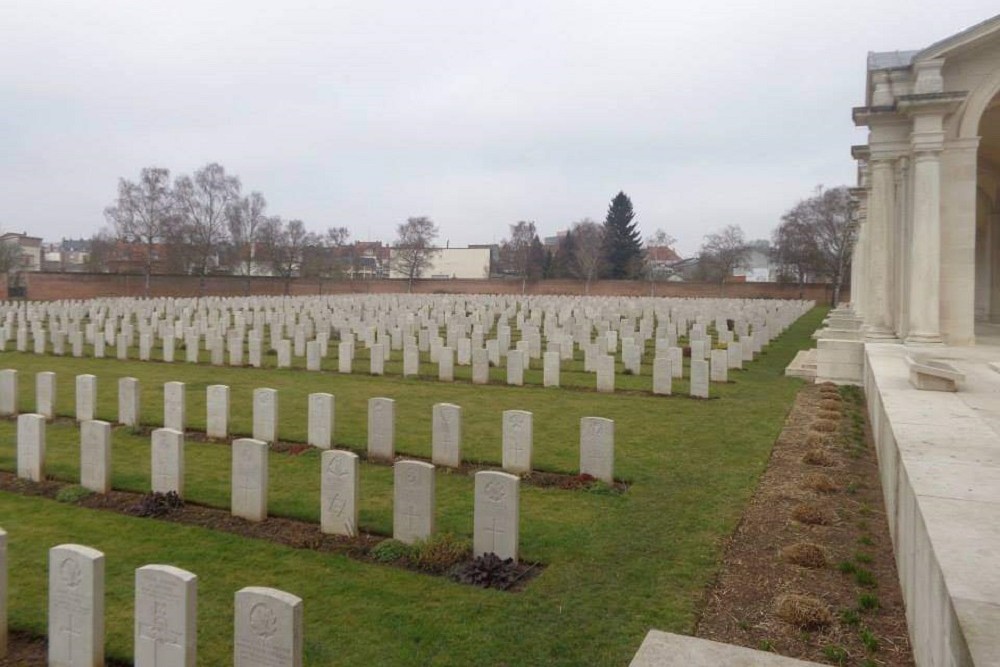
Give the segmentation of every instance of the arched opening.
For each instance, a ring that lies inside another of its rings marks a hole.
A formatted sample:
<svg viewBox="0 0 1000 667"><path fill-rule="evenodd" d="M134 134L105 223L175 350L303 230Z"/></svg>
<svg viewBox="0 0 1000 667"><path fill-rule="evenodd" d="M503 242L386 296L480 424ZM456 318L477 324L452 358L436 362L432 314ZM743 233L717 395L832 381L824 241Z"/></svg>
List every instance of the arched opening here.
<svg viewBox="0 0 1000 667"><path fill-rule="evenodd" d="M1000 339L1000 94L996 94L981 115L978 132L980 137L977 159L975 283L975 315L977 323L977 338Z"/></svg>

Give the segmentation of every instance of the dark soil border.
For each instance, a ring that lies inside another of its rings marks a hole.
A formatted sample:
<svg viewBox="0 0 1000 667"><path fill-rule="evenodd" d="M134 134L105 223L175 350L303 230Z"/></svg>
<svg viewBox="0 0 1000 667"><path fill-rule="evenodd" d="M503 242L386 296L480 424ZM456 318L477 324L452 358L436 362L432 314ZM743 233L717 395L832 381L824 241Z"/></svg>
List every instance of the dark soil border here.
<svg viewBox="0 0 1000 667"><path fill-rule="evenodd" d="M773 449L768 466L734 534L728 540L719 575L707 592L695 635L700 637L833 665L910 667L914 664L890 535L887 525L877 461L860 388L806 385L799 392Z"/></svg>
<svg viewBox="0 0 1000 667"><path fill-rule="evenodd" d="M234 516L227 510L186 501L182 506L170 509L158 516L146 520L158 520L200 527L252 539L262 540L293 548L343 555L356 560L379 565L389 565L424 575L445 577L447 572L432 572L412 565L405 558L391 562L380 561L372 552L377 546L391 537L363 532L353 538L322 533L319 524L278 516L268 516L263 522L253 522ZM136 509L148 495L125 491L113 490L106 494L88 493L68 504L136 517ZM63 489L82 487L51 479L35 482L20 478L12 473L0 471L0 491L27 496L43 497L55 501ZM517 563L511 581L497 589L509 592L519 592L547 566L541 563L521 560Z"/></svg>

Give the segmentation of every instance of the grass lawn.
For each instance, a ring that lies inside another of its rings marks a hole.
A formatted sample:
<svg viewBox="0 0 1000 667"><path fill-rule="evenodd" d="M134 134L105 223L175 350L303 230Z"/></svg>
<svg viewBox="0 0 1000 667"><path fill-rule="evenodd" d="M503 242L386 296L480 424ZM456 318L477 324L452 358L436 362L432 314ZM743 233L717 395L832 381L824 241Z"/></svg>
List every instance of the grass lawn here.
<svg viewBox="0 0 1000 667"><path fill-rule="evenodd" d="M185 567L199 576L199 656L201 665L231 664L233 592L247 585L274 586L304 598L306 664L533 665L627 664L648 628L690 632L702 595L720 560L720 539L730 534L762 470L800 382L781 375L796 351L807 346L826 309L813 309L742 372L730 372L731 384L711 387L720 400L705 401L628 392L609 395L586 390L457 383L288 370L233 368L0 353L0 367L20 370L20 410L34 410L34 372L46 370L58 373L58 413L73 415L74 375L93 372L98 378L98 418L114 421L117 413L117 378L130 375L142 379L143 422L158 425L162 418L162 382L175 379L188 383L188 428L205 430L205 386L218 383L231 385L232 431L249 434L252 389L267 386L279 389L282 440L306 440L306 394L322 390L336 395L336 445L364 451L368 397L387 396L397 400L397 453L430 457L431 405L448 401L463 406L463 459L500 464L501 411L516 408L534 412L535 468L575 474L578 466L579 418L598 415L616 420L616 476L632 483L624 496L521 486L521 549L523 558L547 563L545 571L520 594L476 589L439 578L176 524L128 517L0 492L0 525L9 532L10 625L43 634L46 626L46 549L64 542L82 543L106 552L108 655L124 659L132 655L133 569L152 562ZM270 513L317 522L319 518L319 455L315 450L296 456L274 453L270 457ZM189 441L186 451L186 497L219 508L229 505L229 450L223 445ZM438 530L472 538L473 478L441 470L436 478ZM113 434L113 483L116 488L146 492L149 487L149 441L118 427ZM391 468L361 464L361 530L391 534ZM60 480L78 481L79 432L68 423L48 425L47 474ZM15 471L14 423L0 421L0 469Z"/></svg>

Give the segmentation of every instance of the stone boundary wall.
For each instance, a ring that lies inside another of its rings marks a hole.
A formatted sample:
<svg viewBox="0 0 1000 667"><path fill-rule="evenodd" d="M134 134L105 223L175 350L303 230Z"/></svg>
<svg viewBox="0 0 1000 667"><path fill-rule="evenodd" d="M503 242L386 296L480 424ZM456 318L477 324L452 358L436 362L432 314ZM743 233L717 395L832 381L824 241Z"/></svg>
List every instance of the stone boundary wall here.
<svg viewBox="0 0 1000 667"><path fill-rule="evenodd" d="M403 280L323 280L311 278L286 279L273 277L158 275L151 276L149 292L145 290L145 276L128 274L30 272L21 275L27 299L34 300L84 299L102 297L180 297L267 295L265 296L364 293L382 294L407 292L407 282ZM642 281L599 281L591 284L589 294L595 296L651 296L683 297L774 298L814 300L818 303L830 303L832 296L832 286L818 283L802 285L779 283L653 283ZM416 280L413 293L476 294L521 294L521 282L513 280ZM585 295L585 283L573 280L546 280L526 284L525 294ZM7 279L0 280L0 298L8 298ZM849 293L844 291L840 300L849 300Z"/></svg>

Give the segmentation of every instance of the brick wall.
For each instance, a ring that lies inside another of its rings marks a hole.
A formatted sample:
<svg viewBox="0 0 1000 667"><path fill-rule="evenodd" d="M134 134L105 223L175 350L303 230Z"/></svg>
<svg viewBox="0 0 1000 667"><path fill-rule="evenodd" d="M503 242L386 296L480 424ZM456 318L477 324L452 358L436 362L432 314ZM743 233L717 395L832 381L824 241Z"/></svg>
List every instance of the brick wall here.
<svg viewBox="0 0 1000 667"><path fill-rule="evenodd" d="M145 277L138 275L83 273L39 273L23 274L29 300L79 299L126 296L174 296L185 297L208 296L281 295L299 295L353 293L398 293L407 291L407 281L397 280L346 281L260 277L160 275L151 276L149 290L145 290ZM825 284L810 284L802 286L776 283L728 283L724 285L705 283L655 283L651 290L655 296L757 298L806 298L825 304L831 300L832 288ZM419 280L413 284L413 293L440 293L469 294L474 293L521 294L521 281L495 280ZM647 296L651 294L650 283L641 281L600 281L591 284L589 294L597 296ZM553 294L582 295L586 289L584 283L570 280L548 280L527 284L526 294ZM0 284L0 296L7 298L7 285L5 279ZM850 294L845 290L841 300L848 300Z"/></svg>

